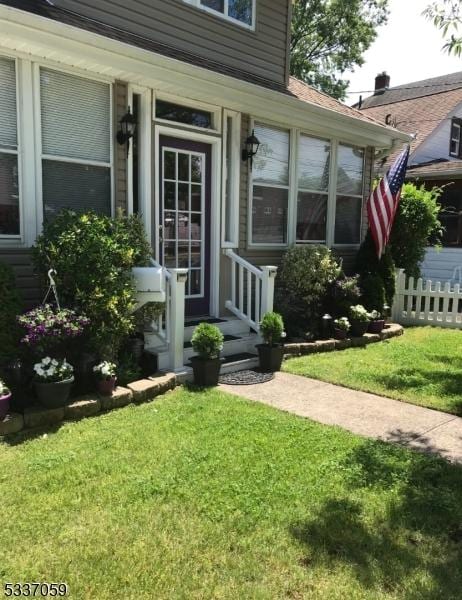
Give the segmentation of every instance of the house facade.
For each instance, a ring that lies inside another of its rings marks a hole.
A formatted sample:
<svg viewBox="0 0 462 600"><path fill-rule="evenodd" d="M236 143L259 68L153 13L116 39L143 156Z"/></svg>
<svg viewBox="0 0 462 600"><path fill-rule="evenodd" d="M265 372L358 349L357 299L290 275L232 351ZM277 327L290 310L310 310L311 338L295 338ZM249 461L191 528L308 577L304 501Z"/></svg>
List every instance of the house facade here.
<svg viewBox="0 0 462 600"><path fill-rule="evenodd" d="M345 268L352 262L365 230L364 201L369 193L375 153L408 140L408 136L289 77L290 0L159 0L141 1L7 0L0 3L0 259L14 265L19 289L29 304L39 299L30 261L30 249L44 222L65 207L115 215L118 210L141 213L153 250L153 265L163 271L171 303L151 343L171 348L164 365L179 367L184 357L178 350L186 321L206 317L225 322L228 316L257 331L260 316L272 306L272 293L277 267L285 250L295 243L324 243L344 259ZM128 142L120 135L127 118L137 124L135 134Z"/></svg>
<svg viewBox="0 0 462 600"><path fill-rule="evenodd" d="M422 274L425 278L435 281L462 283L462 71L452 74L395 87L390 87L390 77L381 73L376 79L376 89L374 95L361 101L361 111L384 123L389 123L414 136L412 143L407 179L419 185L424 184L428 190L435 186L444 188L440 201L442 206L441 219L444 229L442 249L429 248L421 268ZM393 154L378 165L380 170L386 169L393 158Z"/></svg>

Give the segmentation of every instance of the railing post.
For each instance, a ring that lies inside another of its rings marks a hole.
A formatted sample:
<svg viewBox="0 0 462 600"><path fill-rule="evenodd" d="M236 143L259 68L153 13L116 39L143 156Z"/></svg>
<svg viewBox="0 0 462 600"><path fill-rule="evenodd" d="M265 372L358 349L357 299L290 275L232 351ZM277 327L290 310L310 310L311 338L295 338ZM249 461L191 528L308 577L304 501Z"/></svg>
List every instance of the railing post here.
<svg viewBox="0 0 462 600"><path fill-rule="evenodd" d="M277 267L273 266L263 266L259 267L263 273L262 280L261 306L261 310L260 319L267 313L273 311L274 299L274 292L275 280L277 273Z"/></svg>
<svg viewBox="0 0 462 600"><path fill-rule="evenodd" d="M392 311L392 315L391 315L393 323L398 323L402 320L402 316L401 299L402 293L404 290L405 278L405 274L404 269L397 269L395 272L395 294L393 302Z"/></svg>
<svg viewBox="0 0 462 600"><path fill-rule="evenodd" d="M182 369L184 365L184 334L185 312L185 285L188 273L188 269L169 269L171 276L170 284L171 290L170 329L170 342L169 347L170 361L170 368L176 371Z"/></svg>

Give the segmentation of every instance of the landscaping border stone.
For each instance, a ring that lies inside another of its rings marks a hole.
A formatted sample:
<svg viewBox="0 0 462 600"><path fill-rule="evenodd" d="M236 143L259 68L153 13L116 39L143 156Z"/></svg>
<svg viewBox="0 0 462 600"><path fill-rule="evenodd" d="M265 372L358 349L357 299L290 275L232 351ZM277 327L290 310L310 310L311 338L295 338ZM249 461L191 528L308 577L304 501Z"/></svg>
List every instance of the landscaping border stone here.
<svg viewBox="0 0 462 600"><path fill-rule="evenodd" d="M352 347L363 347L369 344L378 342L403 335L405 329L399 324L389 323L386 327L380 334L373 334L367 333L361 337L354 337L343 340L328 339L309 342L305 342L289 343L284 345L285 354L284 359L296 356L300 356L309 354L327 352L346 349Z"/></svg>
<svg viewBox="0 0 462 600"><path fill-rule="evenodd" d="M148 378L134 382L125 387L117 387L112 396L103 396L96 393L78 397L69 404L61 408L49 409L39 406L27 407L24 411L24 415L17 413L9 413L0 424L0 437L8 436L23 431L38 429L44 429L61 423L66 420L73 421L96 415L102 412L123 407L133 402L139 403L152 400L156 397L176 387L178 382L175 373L165 372L160 372Z"/></svg>

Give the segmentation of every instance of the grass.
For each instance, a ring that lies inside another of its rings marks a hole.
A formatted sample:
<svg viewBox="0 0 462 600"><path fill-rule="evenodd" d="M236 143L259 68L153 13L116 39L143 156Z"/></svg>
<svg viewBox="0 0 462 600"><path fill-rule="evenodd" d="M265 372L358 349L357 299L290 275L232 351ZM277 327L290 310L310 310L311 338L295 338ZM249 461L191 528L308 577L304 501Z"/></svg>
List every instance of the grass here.
<svg viewBox="0 0 462 600"><path fill-rule="evenodd" d="M285 371L389 397L422 406L462 416L462 331L427 327L406 328L404 336L381 343L332 353L312 355L289 360L284 365Z"/></svg>
<svg viewBox="0 0 462 600"><path fill-rule="evenodd" d="M85 599L306 599L457 599L462 588L462 469L432 457L369 440L218 392L180 389L153 403L135 406L62 427L46 437L15 438L0 446L0 487L2 503L0 581L48 581L69 583L70 598Z"/></svg>

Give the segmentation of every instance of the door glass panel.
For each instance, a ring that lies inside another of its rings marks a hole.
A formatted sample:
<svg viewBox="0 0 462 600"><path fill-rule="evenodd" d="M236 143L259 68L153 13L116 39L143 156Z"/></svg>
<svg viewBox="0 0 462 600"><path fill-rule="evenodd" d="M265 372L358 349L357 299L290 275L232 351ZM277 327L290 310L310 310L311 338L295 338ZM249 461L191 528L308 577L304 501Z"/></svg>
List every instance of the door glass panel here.
<svg viewBox="0 0 462 600"><path fill-rule="evenodd" d="M198 270L195 269L190 271L190 294L193 295L199 295L201 292L201 270L197 269Z"/></svg>
<svg viewBox="0 0 462 600"><path fill-rule="evenodd" d="M166 267L172 268L176 268L176 242L166 242L164 245L164 262Z"/></svg>
<svg viewBox="0 0 462 600"><path fill-rule="evenodd" d="M192 156L191 159L191 181L194 182L201 183L202 181L202 158L198 156Z"/></svg>
<svg viewBox="0 0 462 600"><path fill-rule="evenodd" d="M181 268L188 268L189 266L189 244L178 243L178 267Z"/></svg>
<svg viewBox="0 0 462 600"><path fill-rule="evenodd" d="M169 179L174 180L176 171L176 153L172 152L164 152L164 179Z"/></svg>
<svg viewBox="0 0 462 600"><path fill-rule="evenodd" d="M178 222L178 240L189 240L190 236L189 237L190 230L189 221L189 217L188 213L179 213Z"/></svg>
<svg viewBox="0 0 462 600"><path fill-rule="evenodd" d="M202 201L201 203L202 190L201 186L197 185L192 185L191 188L191 210L197 212L201 211L201 207Z"/></svg>
<svg viewBox="0 0 462 600"><path fill-rule="evenodd" d="M175 203L176 205L175 200L176 184L172 182L164 182L164 203L165 209L176 209Z"/></svg>
<svg viewBox="0 0 462 600"><path fill-rule="evenodd" d="M176 228L176 213L169 211L165 211L164 216L164 239L169 240L176 239L177 235Z"/></svg>
<svg viewBox="0 0 462 600"><path fill-rule="evenodd" d="M201 228L201 223L202 215L200 214L191 214L191 239L194 240L201 240L202 229Z"/></svg>
<svg viewBox="0 0 462 600"><path fill-rule="evenodd" d="M192 242L191 245L191 267L200 267L201 263L201 246L199 242Z"/></svg>
<svg viewBox="0 0 462 600"><path fill-rule="evenodd" d="M178 183L178 210L189 210L189 183Z"/></svg>
<svg viewBox="0 0 462 600"><path fill-rule="evenodd" d="M178 158L178 179L181 181L189 181L189 155L185 154L179 153Z"/></svg>

